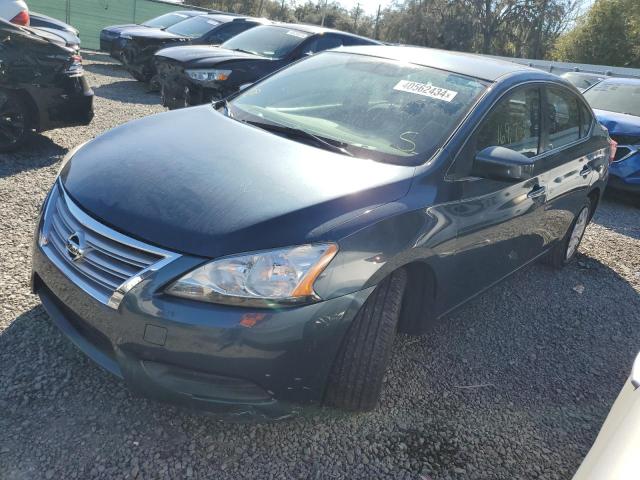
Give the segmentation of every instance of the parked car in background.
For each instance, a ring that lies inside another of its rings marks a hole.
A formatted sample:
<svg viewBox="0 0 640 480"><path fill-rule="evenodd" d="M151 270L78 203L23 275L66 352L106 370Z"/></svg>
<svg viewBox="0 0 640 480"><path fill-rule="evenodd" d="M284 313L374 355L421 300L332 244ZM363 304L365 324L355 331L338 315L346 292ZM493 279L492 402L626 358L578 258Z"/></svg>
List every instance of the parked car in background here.
<svg viewBox="0 0 640 480"><path fill-rule="evenodd" d="M396 330L421 334L440 317L512 273L544 256L557 268L572 260L605 186L611 146L606 131L594 121L592 111L572 85L553 74L481 56L412 47L362 46L337 49L308 57L256 83L228 101L151 116L114 129L67 155L39 219L33 255L33 286L54 322L82 351L140 393L192 406L241 414L285 416L295 403L329 405L352 410L366 410L376 406ZM276 47L273 56L287 58L290 43L266 40L259 52ZM285 36L302 40L302 34L285 27Z"/></svg>
<svg viewBox="0 0 640 480"><path fill-rule="evenodd" d="M164 49L156 53L155 60L163 105L172 109L201 104L233 94L243 87L295 61L318 52L343 46L366 45L377 45L377 41L347 33L315 26L295 24L276 24L261 26L240 34L225 42L220 47L198 46L177 47Z"/></svg>
<svg viewBox="0 0 640 480"><path fill-rule="evenodd" d="M617 142L617 149L615 157L610 169L611 176L608 184L616 189L640 193L640 79L618 78L608 78L584 92L584 96L593 109L599 122L608 129L610 137Z"/></svg>
<svg viewBox="0 0 640 480"><path fill-rule="evenodd" d="M561 77L567 80L575 86L579 91L583 92L590 87L598 83L608 77L604 75L582 72L568 72L561 75Z"/></svg>
<svg viewBox="0 0 640 480"><path fill-rule="evenodd" d="M16 149L23 145L32 133L62 127L88 124L93 116L93 93L84 76L81 58L74 49L67 47L65 42L61 37L33 28L19 26L0 20L0 63L3 67L0 71L0 151L4 152Z"/></svg>
<svg viewBox="0 0 640 480"><path fill-rule="evenodd" d="M28 26L30 23L30 19L29 10L24 0L0 0L0 18L17 25Z"/></svg>
<svg viewBox="0 0 640 480"><path fill-rule="evenodd" d="M30 12L30 27L44 28L56 30L60 30L74 35L79 37L79 32L76 28L61 21L52 17L40 13L34 12Z"/></svg>
<svg viewBox="0 0 640 480"><path fill-rule="evenodd" d="M73 27L63 22L48 16L34 12L30 12L30 27L35 28L42 31L46 31L52 34L62 37L65 41L67 46L76 50L79 50L81 42L79 36L79 31Z"/></svg>
<svg viewBox="0 0 640 480"><path fill-rule="evenodd" d="M117 60L121 61L122 49L122 34L126 35L140 30L153 29L158 29L162 30L191 17L208 13L207 11L197 10L181 10L179 11L171 12L149 20L141 24L133 24L117 25L106 27L100 32L100 50L108 53Z"/></svg>
<svg viewBox="0 0 640 480"><path fill-rule="evenodd" d="M150 29L129 33L123 36L122 56L124 65L134 78L141 81L149 81L156 73L153 57L156 52L166 46L179 44L184 45L190 44L199 45L218 45L228 40L238 34L257 26L271 23L270 20L232 15L218 14L196 16L173 25L164 30Z"/></svg>
<svg viewBox="0 0 640 480"><path fill-rule="evenodd" d="M638 463L640 448L640 353L635 360L630 377L624 385L602 427L590 451L582 463L573 480L638 480Z"/></svg>

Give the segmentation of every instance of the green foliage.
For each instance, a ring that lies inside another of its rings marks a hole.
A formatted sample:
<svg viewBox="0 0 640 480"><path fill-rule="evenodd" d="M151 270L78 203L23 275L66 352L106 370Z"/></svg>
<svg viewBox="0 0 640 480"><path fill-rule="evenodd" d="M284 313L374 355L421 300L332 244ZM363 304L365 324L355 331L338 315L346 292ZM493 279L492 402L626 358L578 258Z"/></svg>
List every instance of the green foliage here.
<svg viewBox="0 0 640 480"><path fill-rule="evenodd" d="M557 60L582 63L601 64L617 66L640 67L640 3L636 0L597 0L584 17L582 17L574 28L560 37L552 53L552 57Z"/></svg>

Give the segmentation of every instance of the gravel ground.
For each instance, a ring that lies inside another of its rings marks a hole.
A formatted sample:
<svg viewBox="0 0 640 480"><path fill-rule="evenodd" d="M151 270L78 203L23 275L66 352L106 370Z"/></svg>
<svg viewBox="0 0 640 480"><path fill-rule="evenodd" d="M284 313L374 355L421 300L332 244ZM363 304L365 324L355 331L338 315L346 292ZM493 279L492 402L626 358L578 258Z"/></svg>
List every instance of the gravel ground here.
<svg viewBox="0 0 640 480"><path fill-rule="evenodd" d="M2 157L0 169L0 479L179 478L442 479L570 479L589 447L627 375L640 341L640 209L616 200L605 200L588 230L577 262L559 273L538 264L526 269L443 320L428 337L398 337L380 406L372 413L352 415L329 410L313 410L285 422L256 424L224 423L215 418L133 397L122 384L79 353L50 323L38 300L28 292L30 246L37 210L56 175L59 162L68 149L130 119L162 111L157 98L104 58L96 57L87 62L88 74L96 92L96 120L88 127L52 131L34 140L23 152Z"/></svg>

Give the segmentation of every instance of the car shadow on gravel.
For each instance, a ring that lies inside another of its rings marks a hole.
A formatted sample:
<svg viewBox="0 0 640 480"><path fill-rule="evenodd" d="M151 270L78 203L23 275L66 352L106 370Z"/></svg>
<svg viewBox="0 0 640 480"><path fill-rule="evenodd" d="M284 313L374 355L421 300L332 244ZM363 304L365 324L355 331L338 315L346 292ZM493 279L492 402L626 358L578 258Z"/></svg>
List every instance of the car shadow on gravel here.
<svg viewBox="0 0 640 480"><path fill-rule="evenodd" d="M95 95L110 100L126 103L149 105L156 105L160 104L160 98L157 92L151 92L148 85L144 83L138 82L133 79L129 81L120 81L98 86L93 88Z"/></svg>
<svg viewBox="0 0 640 480"><path fill-rule="evenodd" d="M89 72L96 74L105 76L131 80L134 81L133 77L125 70L124 66L114 61L113 63L91 63L84 65L84 69ZM103 59L99 57L98 61L103 61Z"/></svg>
<svg viewBox="0 0 640 480"><path fill-rule="evenodd" d="M426 337L398 336L380 405L374 412L355 415L326 409L311 409L288 421L258 425L224 423L216 416L207 416L133 396L122 383L93 364L51 325L41 305L23 313L0 335L0 453L0 466L13 478L29 478L27 466L37 473L52 470L57 478L69 478L72 471L80 478L134 477L144 471L144 477L157 478L159 470L177 478L186 476L186 465L196 478L261 478L263 472L281 472L268 478L418 478L429 475L435 479L514 478L570 478L593 440L615 396L627 376L634 355L640 346L639 293L614 271L593 258L583 256L559 273L541 265L533 265L440 321Z"/></svg>
<svg viewBox="0 0 640 480"><path fill-rule="evenodd" d="M67 153L67 149L61 147L52 141L49 137L35 133L19 151L10 153L0 153L0 178L11 176L23 171L47 167L57 162Z"/></svg>

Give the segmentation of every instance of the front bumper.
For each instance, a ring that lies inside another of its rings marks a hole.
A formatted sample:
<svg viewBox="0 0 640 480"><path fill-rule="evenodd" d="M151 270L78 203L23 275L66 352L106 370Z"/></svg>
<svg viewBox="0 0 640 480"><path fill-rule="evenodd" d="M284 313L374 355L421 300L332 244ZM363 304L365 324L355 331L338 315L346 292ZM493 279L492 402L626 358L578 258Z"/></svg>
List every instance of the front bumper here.
<svg viewBox="0 0 640 480"><path fill-rule="evenodd" d="M331 365L350 322L372 289L306 306L274 310L233 307L178 299L159 293L164 285L202 262L201 258L182 256L156 272L129 291L115 311L86 293L59 270L36 241L33 256L33 287L53 321L66 336L89 357L104 368L124 380L130 389L147 397L205 410L235 415L256 415L275 419L291 414L300 405L321 404ZM254 326L243 326L247 319L258 319Z"/></svg>
<svg viewBox="0 0 640 480"><path fill-rule="evenodd" d="M613 162L609 167L610 176L608 184L611 187L615 189L640 193L640 151L635 150L635 153L632 154L621 160Z"/></svg>

